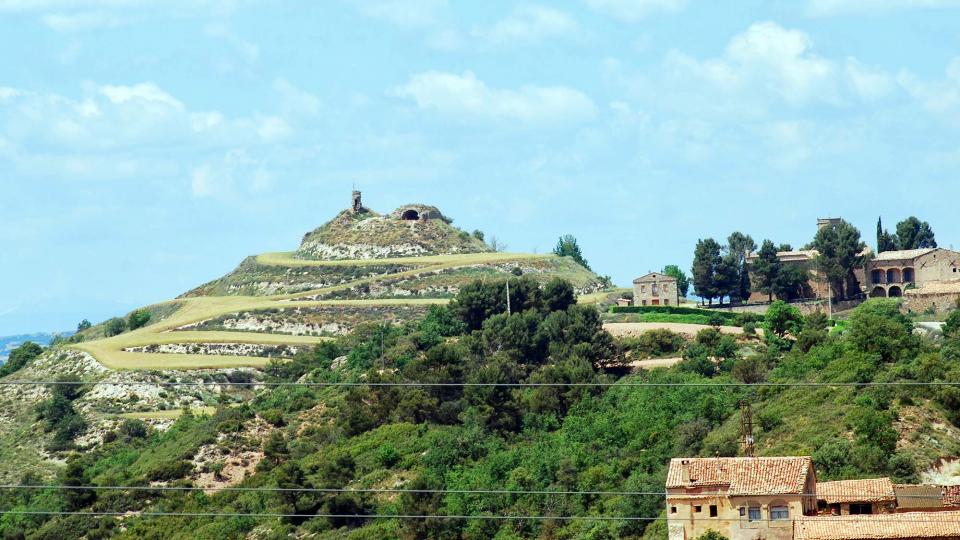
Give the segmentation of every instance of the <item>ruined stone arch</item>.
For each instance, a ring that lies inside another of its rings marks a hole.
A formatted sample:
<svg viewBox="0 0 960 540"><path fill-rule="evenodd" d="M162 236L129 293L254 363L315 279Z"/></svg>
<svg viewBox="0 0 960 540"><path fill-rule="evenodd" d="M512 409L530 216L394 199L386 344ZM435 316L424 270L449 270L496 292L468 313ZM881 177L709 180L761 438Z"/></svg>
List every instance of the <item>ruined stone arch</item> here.
<svg viewBox="0 0 960 540"><path fill-rule="evenodd" d="M403 211L401 215L401 219L407 221L419 221L421 217L420 213L418 210L410 208Z"/></svg>

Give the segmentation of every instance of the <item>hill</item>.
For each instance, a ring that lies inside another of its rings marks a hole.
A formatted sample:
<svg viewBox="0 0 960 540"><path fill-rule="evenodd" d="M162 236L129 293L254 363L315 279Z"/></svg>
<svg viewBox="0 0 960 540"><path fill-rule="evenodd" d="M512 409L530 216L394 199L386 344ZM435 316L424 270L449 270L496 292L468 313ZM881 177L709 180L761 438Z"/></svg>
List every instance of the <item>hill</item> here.
<svg viewBox="0 0 960 540"><path fill-rule="evenodd" d="M68 333L59 334L57 333L42 333L25 334L10 336L0 336L0 362L5 361L12 350L24 343L29 341L44 346L49 345L57 336L64 335L71 335Z"/></svg>
<svg viewBox="0 0 960 540"><path fill-rule="evenodd" d="M77 407L87 426L85 431L91 444L130 415L167 427L184 407L195 410L216 405L222 382L263 380L265 367L288 360L327 340L346 335L366 325L404 325L423 318L432 306L444 306L466 284L478 279L501 280L521 274L541 284L558 277L571 281L579 292L591 293L604 289L606 281L567 258L545 255L493 252L476 237L457 231L436 207L416 206L419 219L384 218L367 209L343 211L340 216L306 236L300 251L264 254L247 258L231 273L192 290L175 299L139 309L86 329L60 344L11 378L49 381L62 376L75 376L85 381L122 383L115 386L98 386L78 399ZM0 387L0 398L8 412L0 414L0 440L7 440L6 454L19 460L4 460L0 477L11 479L28 469L48 474L57 468L57 456L36 453L52 435L41 430L34 417L36 404L50 395L48 389ZM320 259L323 250L308 251L304 246L342 246L331 258ZM202 389L187 386L155 387L157 380L209 385ZM378 234L370 234L369 224L354 231L353 226L363 222L377 223ZM379 246L374 253L357 246ZM351 216L351 224L340 223L342 216ZM348 253L361 258L336 258Z"/></svg>

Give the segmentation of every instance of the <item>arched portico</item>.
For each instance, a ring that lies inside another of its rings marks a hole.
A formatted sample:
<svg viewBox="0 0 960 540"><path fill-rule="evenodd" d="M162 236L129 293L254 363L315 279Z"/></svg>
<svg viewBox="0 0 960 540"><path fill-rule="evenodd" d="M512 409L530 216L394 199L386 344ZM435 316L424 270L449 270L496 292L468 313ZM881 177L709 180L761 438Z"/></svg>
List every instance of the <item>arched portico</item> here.
<svg viewBox="0 0 960 540"><path fill-rule="evenodd" d="M887 295L886 290L882 287L877 285L870 293L870 298L885 298Z"/></svg>
<svg viewBox="0 0 960 540"><path fill-rule="evenodd" d="M895 297L901 297L902 295L902 289L898 286L892 286L888 289L887 294L887 296L892 298Z"/></svg>

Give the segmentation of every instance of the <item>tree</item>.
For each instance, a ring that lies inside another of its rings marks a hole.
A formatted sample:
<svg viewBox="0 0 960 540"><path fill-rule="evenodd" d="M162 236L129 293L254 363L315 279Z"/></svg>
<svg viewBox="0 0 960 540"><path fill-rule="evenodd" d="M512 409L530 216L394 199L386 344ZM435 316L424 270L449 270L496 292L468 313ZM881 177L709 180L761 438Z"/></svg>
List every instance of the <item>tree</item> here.
<svg viewBox="0 0 960 540"><path fill-rule="evenodd" d="M907 316L902 314L896 301L885 299L871 299L858 306L852 313L848 327L849 340L858 350L865 353L878 355L885 361L895 361L904 357L908 352L916 349L919 345L919 338L913 334L913 323Z"/></svg>
<svg viewBox="0 0 960 540"><path fill-rule="evenodd" d="M756 280L756 288L761 292L768 294L768 301L773 302L773 296L777 290L778 279L782 268L782 264L778 256L778 252L772 241L768 239L763 241L762 245L753 264L753 273Z"/></svg>
<svg viewBox="0 0 960 540"><path fill-rule="evenodd" d="M544 307L548 312L559 311L565 311L572 305L576 304L576 295L573 286L567 281L560 278L554 278L543 287L543 301Z"/></svg>
<svg viewBox="0 0 960 540"><path fill-rule="evenodd" d="M714 276L714 286L722 306L724 296L729 296L732 300L739 295L739 279L740 273L737 264L736 257L728 251L719 259Z"/></svg>
<svg viewBox="0 0 960 540"><path fill-rule="evenodd" d="M9 355L7 360L0 368L0 377L8 375L21 369L40 355L43 351L42 347L32 342L27 341L12 351Z"/></svg>
<svg viewBox="0 0 960 540"><path fill-rule="evenodd" d="M790 300L802 297L809 279L809 271L805 264L801 263L795 263L783 266L774 284L774 294L779 298L785 300Z"/></svg>
<svg viewBox="0 0 960 540"><path fill-rule="evenodd" d="M779 338L783 339L788 333L796 336L802 328L803 322L803 318L798 309L780 300L771 303L766 313L764 322L766 331L775 335Z"/></svg>
<svg viewBox="0 0 960 540"><path fill-rule="evenodd" d="M937 244L933 231L928 222L921 222L918 218L911 216L897 224L896 229L896 243L898 248L902 250L906 250L928 248L936 248Z"/></svg>
<svg viewBox="0 0 960 540"><path fill-rule="evenodd" d="M741 302L746 301L750 295L750 284L749 271L747 263L747 258L757 247L756 242L749 236L738 231L731 234L728 238L728 242L727 249L729 258L737 273L737 277L733 295Z"/></svg>
<svg viewBox="0 0 960 540"><path fill-rule="evenodd" d="M130 314L127 321L127 325L130 330L135 330L144 326L150 321L151 315L149 311L145 310L137 310Z"/></svg>
<svg viewBox="0 0 960 540"><path fill-rule="evenodd" d="M663 268L662 273L665 275L675 278L677 281L677 285L681 298L685 298L689 292L690 282L688 277L678 265L668 265Z"/></svg>
<svg viewBox="0 0 960 540"><path fill-rule="evenodd" d="M583 256L576 238L572 235L568 234L560 237L557 245L554 249L554 254L563 257L571 257L580 265L589 270L591 269L587 261Z"/></svg>
<svg viewBox="0 0 960 540"><path fill-rule="evenodd" d="M713 530L710 530L696 539L694 540L729 540L728 538L718 532Z"/></svg>
<svg viewBox="0 0 960 540"><path fill-rule="evenodd" d="M896 239L887 231L883 229L881 218L878 218L877 227L877 253L881 253L887 251L892 251L897 249Z"/></svg>
<svg viewBox="0 0 960 540"><path fill-rule="evenodd" d="M88 320L84 319L78 324L77 329L77 333L82 332L92 327L92 323Z"/></svg>
<svg viewBox="0 0 960 540"><path fill-rule="evenodd" d="M960 338L960 310L953 310L948 316L942 328L943 335L949 338Z"/></svg>
<svg viewBox="0 0 960 540"><path fill-rule="evenodd" d="M105 323L105 328L104 332L107 337L112 337L120 334L127 330L127 323L124 319L120 318L113 318Z"/></svg>
<svg viewBox="0 0 960 540"><path fill-rule="evenodd" d="M852 225L842 219L839 223L828 225L818 230L811 246L819 252L816 261L820 269L828 278L838 297L845 298L853 287L850 282L855 280L853 270L863 265L863 258L861 254L866 247L860 236L860 232Z"/></svg>
<svg viewBox="0 0 960 540"><path fill-rule="evenodd" d="M712 300L720 295L718 290L716 277L718 268L721 262L721 247L713 238L699 239L695 249L692 271L692 278L695 294L706 300L712 305Z"/></svg>

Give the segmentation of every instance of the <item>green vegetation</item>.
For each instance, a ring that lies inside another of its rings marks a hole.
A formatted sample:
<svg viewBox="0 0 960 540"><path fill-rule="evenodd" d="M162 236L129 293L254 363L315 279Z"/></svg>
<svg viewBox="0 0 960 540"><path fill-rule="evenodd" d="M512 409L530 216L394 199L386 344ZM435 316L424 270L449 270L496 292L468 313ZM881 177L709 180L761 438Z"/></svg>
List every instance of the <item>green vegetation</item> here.
<svg viewBox="0 0 960 540"><path fill-rule="evenodd" d="M616 343L602 329L595 309L575 303L571 285L558 281L542 285L525 275L509 279L509 314L506 280L466 285L449 306L432 306L422 319L398 325L362 324L353 332L302 351L289 362L272 362L263 373L271 381L402 383L409 382L499 383L518 386L421 386L277 387L206 415L181 411L170 431L158 432L131 418L107 436L104 446L68 456L57 482L85 489L5 492L0 497L3 508L130 512L121 529L111 518L4 515L0 520L0 534L78 538L95 531L100 538L245 538L254 531L268 538L310 534L317 538L656 538L665 524L627 521L513 522L446 519L368 520L366 514L661 516L664 508L661 497L464 493L471 490L656 492L663 489L666 463L672 456L729 456L738 452L739 401L749 399L755 412L759 455L813 455L822 480L889 475L899 482L916 481L919 469L960 449L948 431L925 428L924 422L960 422L960 392L953 387L734 387L728 382L960 381L960 370L950 350L960 350L960 340L949 331L942 345L919 340L889 301L870 301L855 310L844 334L828 334L822 313L799 319L792 307L779 303L763 324L787 347L752 339L741 341L707 327L691 341L663 330ZM226 482L233 455L252 449L262 451L263 458L239 486L323 489L397 487L413 490L445 490L449 493L223 492L114 492L95 489L99 485L140 485L152 481L195 486L203 474ZM216 513L220 512L351 515L338 518L152 518L135 515L140 511ZM635 358L683 354L684 360L675 367L622 376L625 351ZM698 383L694 386L521 386L525 383L619 382ZM215 458L196 465L196 456L216 445ZM69 410L70 396L55 397L57 410ZM930 437L931 444L915 444L916 437ZM66 443L77 431L64 429Z"/></svg>
<svg viewBox="0 0 960 540"><path fill-rule="evenodd" d="M818 230L811 246L819 252L816 261L819 268L825 273L831 284L836 298L846 298L859 292L859 287L855 285L854 270L863 266L864 259L862 253L866 246L861 240L860 232L848 222L842 220L836 224L830 224Z"/></svg>
<svg viewBox="0 0 960 540"><path fill-rule="evenodd" d="M12 351L9 355L6 361L0 368L0 377L6 376L20 370L43 353L43 348L33 342L27 341Z"/></svg>
<svg viewBox="0 0 960 540"><path fill-rule="evenodd" d="M696 294L711 304L716 297L722 305L724 297L728 297L733 301L745 301L750 295L751 286L746 256L756 248L756 244L751 237L740 232L734 232L729 236L727 246L722 246L711 238L699 240L695 249L692 273L692 281Z"/></svg>
<svg viewBox="0 0 960 540"><path fill-rule="evenodd" d="M908 250L938 247L933 230L928 222L920 220L914 216L910 216L897 224L893 235L883 228L881 219L878 218L877 227L877 252L900 250Z"/></svg>
<svg viewBox="0 0 960 540"><path fill-rule="evenodd" d="M719 326L742 326L748 322L756 323L763 320L763 316L751 313L740 313L676 306L611 306L608 311L612 314L641 314L635 322L670 322Z"/></svg>
<svg viewBox="0 0 960 540"><path fill-rule="evenodd" d="M584 257L576 239L573 235L568 234L560 237L556 246L554 249L554 254L561 257L569 257L588 270L590 270L590 267L587 261Z"/></svg>
<svg viewBox="0 0 960 540"><path fill-rule="evenodd" d="M129 330L135 330L143 327L151 320L151 312L141 309L133 312L128 316L126 326Z"/></svg>
<svg viewBox="0 0 960 540"><path fill-rule="evenodd" d="M74 438L85 430L87 426L86 422L81 415L77 413L73 406L73 401L81 396L81 388L72 384L80 380L75 377L60 377L57 382L65 384L54 384L50 386L51 397L39 405L37 409L37 419L43 422L45 431L54 435L47 447L47 451L62 451L72 447Z"/></svg>
<svg viewBox="0 0 960 540"><path fill-rule="evenodd" d="M663 268L662 273L666 275L677 279L677 284L681 299L686 297L689 291L690 282L688 277L678 265L668 265Z"/></svg>

